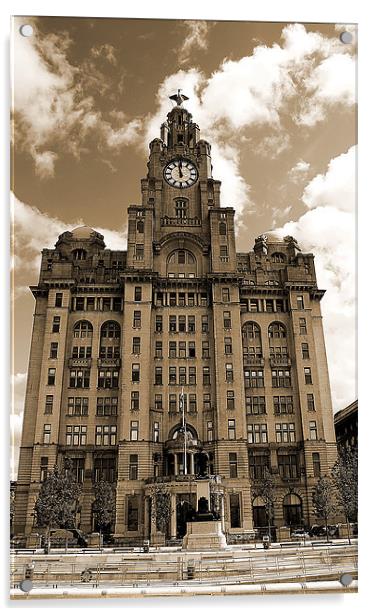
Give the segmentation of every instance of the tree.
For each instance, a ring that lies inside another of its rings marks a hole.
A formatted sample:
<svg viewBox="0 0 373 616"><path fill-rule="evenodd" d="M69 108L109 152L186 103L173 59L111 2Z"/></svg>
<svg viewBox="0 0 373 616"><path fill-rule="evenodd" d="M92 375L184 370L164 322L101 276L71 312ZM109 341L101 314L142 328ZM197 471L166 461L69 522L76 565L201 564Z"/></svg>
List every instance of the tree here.
<svg viewBox="0 0 373 616"><path fill-rule="evenodd" d="M92 511L94 512L96 525L100 532L107 530L115 521L115 513L116 495L115 488L113 484L102 479L94 484L94 489L95 499L92 506Z"/></svg>
<svg viewBox="0 0 373 616"><path fill-rule="evenodd" d="M356 448L352 450L344 450L339 453L339 456L332 470L332 478L336 491L337 504L340 510L345 515L347 526L349 543L351 543L350 532L350 523L357 520L358 504L358 453Z"/></svg>
<svg viewBox="0 0 373 616"><path fill-rule="evenodd" d="M76 507L81 491L81 486L77 483L75 478L70 469L68 463L62 471L56 464L42 484L34 507L37 526L47 529L48 544L49 542L49 533L51 528L72 528L75 524L75 517Z"/></svg>
<svg viewBox="0 0 373 616"><path fill-rule="evenodd" d="M327 536L327 541L329 541L329 534L328 523L329 519L337 513L336 496L333 480L328 475L320 478L315 487L312 497L314 511L317 517L323 519L325 523Z"/></svg>
<svg viewBox="0 0 373 616"><path fill-rule="evenodd" d="M273 477L268 468L266 468L262 478L256 482L256 494L261 497L264 503L266 513L268 528L268 534L271 539L271 525L273 521L274 516L275 496L275 483Z"/></svg>
<svg viewBox="0 0 373 616"><path fill-rule="evenodd" d="M152 503L151 512L151 517L156 526L157 530L165 534L170 520L172 511L171 508L171 498L169 490L163 484L156 484L150 489L150 494Z"/></svg>

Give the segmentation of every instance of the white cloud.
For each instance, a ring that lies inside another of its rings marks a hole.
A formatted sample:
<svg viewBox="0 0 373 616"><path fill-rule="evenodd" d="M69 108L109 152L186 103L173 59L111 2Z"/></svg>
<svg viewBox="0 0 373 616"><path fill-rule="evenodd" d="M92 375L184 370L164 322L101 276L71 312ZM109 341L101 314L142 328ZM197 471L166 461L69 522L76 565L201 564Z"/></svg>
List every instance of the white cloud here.
<svg viewBox="0 0 373 616"><path fill-rule="evenodd" d="M100 72L92 60L83 60L79 66L72 65L68 58L68 51L72 42L66 33L41 35L34 22L34 35L30 37L15 36L13 42L14 61L13 88L14 134L15 146L26 150L34 159L36 173L42 178L53 177L58 152L49 149L52 141L55 149L66 151L78 158L80 154L86 147L86 138L93 135L101 146L109 150L124 146L138 139L139 120L130 120L123 114L112 123L105 119L102 112L96 108L93 94L108 92L113 93L114 84L108 83L109 77ZM97 59L102 57L115 66L114 48L107 43L98 48L93 48L92 55Z"/></svg>
<svg viewBox="0 0 373 616"><path fill-rule="evenodd" d="M222 200L222 205L233 205L240 215L244 209L251 206L248 186L245 191L245 183L239 165L243 129L252 126L270 127L271 134L263 137L262 144L258 146L258 152L274 158L289 147L288 129L283 128L282 118L291 116L298 123L311 124L305 113L305 109L312 108L321 120L329 105L350 105L354 100L345 93L354 89L354 71L346 71L342 88L342 77L334 78L340 84L332 98L325 81L329 70L352 66L352 61L345 46L337 38L328 38L313 32L307 32L302 24L291 24L282 30L282 45L274 44L270 47L258 45L250 55L236 60L224 60L217 70L208 76L194 68L185 71L181 70L165 78L158 90L158 108L156 113L147 119L145 127L145 145L159 133L159 128L171 106L168 97L180 87L190 99L186 105L197 123L203 127L203 137L212 143L214 161L220 159L222 174L219 179L234 190L229 194L226 190ZM234 203L232 194L238 199Z"/></svg>
<svg viewBox="0 0 373 616"><path fill-rule="evenodd" d="M288 177L290 181L295 183L299 181L299 180L303 180L307 175L309 171L310 167L310 163L308 163L300 159L288 173Z"/></svg>
<svg viewBox="0 0 373 616"><path fill-rule="evenodd" d="M85 224L82 220L77 220L69 223L43 213L35 207L26 204L22 202L14 195L12 195L12 212L14 229L13 234L15 266L22 273L31 271L35 277L40 267L40 256L42 248L52 248L56 242L60 234L67 230L71 230L78 226ZM126 232L124 228L118 231L97 227L94 229L103 235L108 248L114 250L124 250L126 247Z"/></svg>
<svg viewBox="0 0 373 616"><path fill-rule="evenodd" d="M192 21L194 20L184 22L187 29L187 33L186 37L178 51L178 58L181 65L190 61L191 54L195 49L206 50L208 46L207 37L210 25L205 21Z"/></svg>
<svg viewBox="0 0 373 616"><path fill-rule="evenodd" d="M283 236L292 235L297 238L302 250L314 253L319 287L327 291L322 301L322 308L334 408L335 412L349 403L356 397L356 331L355 314L356 310L355 281L356 262L355 219L356 198L354 189L355 181L356 150L353 146L349 151L331 160L326 172L313 178L306 187L302 199L309 210L296 221L288 223L276 231Z"/></svg>
<svg viewBox="0 0 373 616"><path fill-rule="evenodd" d="M117 65L117 59L115 53L115 49L113 45L107 43L99 46L94 46L96 47L91 48L91 55L96 58L101 57L113 65Z"/></svg>

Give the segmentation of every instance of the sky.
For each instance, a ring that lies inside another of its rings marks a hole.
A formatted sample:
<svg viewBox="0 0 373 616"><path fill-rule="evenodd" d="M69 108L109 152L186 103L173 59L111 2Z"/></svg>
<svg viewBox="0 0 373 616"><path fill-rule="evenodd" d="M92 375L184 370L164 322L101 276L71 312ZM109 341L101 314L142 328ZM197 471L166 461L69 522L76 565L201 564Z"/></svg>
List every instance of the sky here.
<svg viewBox="0 0 373 616"><path fill-rule="evenodd" d="M236 208L238 251L251 251L256 235L273 230L296 237L303 251L314 253L319 287L327 290L322 305L334 411L341 409L356 398L355 331L355 263L356 71L356 34L354 25L173 20L64 18L26 18L34 30L32 38L21 37L19 29L26 19L15 18L12 47L13 67L12 173L13 259L13 442L15 466L20 437L34 302L28 285L37 283L41 249L53 247L60 233L85 223L103 234L108 248L126 249L127 206L140 201L140 179L145 176L149 142L159 135L159 128L172 104L168 97L179 88L189 97L186 105L201 129L201 137L212 143L213 177L222 181L222 205ZM339 37L345 29L353 34L352 44L343 44Z"/></svg>

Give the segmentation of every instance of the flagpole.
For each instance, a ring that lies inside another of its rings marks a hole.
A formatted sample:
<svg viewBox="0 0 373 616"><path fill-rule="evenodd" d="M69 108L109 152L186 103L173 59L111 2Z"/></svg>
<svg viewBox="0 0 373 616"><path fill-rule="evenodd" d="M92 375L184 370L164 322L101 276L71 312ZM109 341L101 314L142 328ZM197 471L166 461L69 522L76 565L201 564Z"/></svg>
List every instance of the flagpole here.
<svg viewBox="0 0 373 616"><path fill-rule="evenodd" d="M182 416L184 435L184 475L187 475L187 436L186 432L185 413L184 393L183 386L181 395L182 399Z"/></svg>

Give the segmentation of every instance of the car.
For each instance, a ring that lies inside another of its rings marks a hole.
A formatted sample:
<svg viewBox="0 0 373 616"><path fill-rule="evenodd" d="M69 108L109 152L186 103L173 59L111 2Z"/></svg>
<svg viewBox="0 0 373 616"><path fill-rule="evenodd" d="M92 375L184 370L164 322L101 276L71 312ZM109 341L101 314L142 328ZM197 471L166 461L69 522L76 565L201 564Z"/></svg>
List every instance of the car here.
<svg viewBox="0 0 373 616"><path fill-rule="evenodd" d="M291 533L291 538L294 539L301 539L305 540L310 538L310 537L309 533L304 530L298 529L300 530L295 530L295 531Z"/></svg>

